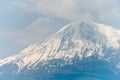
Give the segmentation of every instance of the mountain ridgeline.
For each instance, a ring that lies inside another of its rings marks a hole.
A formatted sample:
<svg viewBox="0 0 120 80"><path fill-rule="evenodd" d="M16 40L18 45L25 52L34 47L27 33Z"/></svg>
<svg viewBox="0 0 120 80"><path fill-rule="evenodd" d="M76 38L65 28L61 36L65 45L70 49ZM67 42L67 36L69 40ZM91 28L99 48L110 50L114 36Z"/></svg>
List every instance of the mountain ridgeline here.
<svg viewBox="0 0 120 80"><path fill-rule="evenodd" d="M17 54L4 59L0 60L0 80L114 80L120 80L120 30L118 30L112 27L107 25L101 24L91 21L80 20L71 23L65 26L57 32L48 38L43 41L30 44L30 45Z"/></svg>

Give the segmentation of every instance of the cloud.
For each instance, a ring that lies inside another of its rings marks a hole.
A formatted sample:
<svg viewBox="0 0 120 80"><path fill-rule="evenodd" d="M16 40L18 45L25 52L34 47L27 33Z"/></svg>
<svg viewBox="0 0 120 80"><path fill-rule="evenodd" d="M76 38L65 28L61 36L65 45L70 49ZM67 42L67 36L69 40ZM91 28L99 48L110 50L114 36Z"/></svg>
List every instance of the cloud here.
<svg viewBox="0 0 120 80"><path fill-rule="evenodd" d="M102 17L100 16L103 16L107 14L109 14L110 15L109 18L111 15L110 16L111 12L112 9L116 8L120 9L119 3L118 5L119 0L27 0L19 2L20 3L22 2L27 5L27 7L26 9L26 5L25 7L21 7L26 10L27 9L29 10L29 8L31 12L31 9L34 13L35 12L46 15L51 16L61 17L69 20L85 19L88 19L93 20L97 18L95 17L100 18ZM18 4L15 6L23 5L24 4L20 4L18 5ZM31 5L32 3L32 7ZM108 13L109 11L110 13Z"/></svg>
<svg viewBox="0 0 120 80"><path fill-rule="evenodd" d="M33 12L34 9L27 0L23 1L24 0L19 0L15 1L15 0L14 1L10 3L10 7L14 9L24 9L25 12ZM33 6L34 6L34 5L33 4Z"/></svg>
<svg viewBox="0 0 120 80"><path fill-rule="evenodd" d="M13 33L2 29L0 27L0 37L2 38L9 37L13 35Z"/></svg>
<svg viewBox="0 0 120 80"><path fill-rule="evenodd" d="M120 8L114 8L112 11L114 16L119 17L120 17Z"/></svg>
<svg viewBox="0 0 120 80"><path fill-rule="evenodd" d="M49 28L51 28L46 26L49 26L47 25L53 21L49 18L51 17L41 17L36 20L29 26L27 28L28 31L39 32L44 32L48 33L49 32ZM48 29L43 28L45 27L48 27L46 28ZM43 27L43 26L44 26L44 27Z"/></svg>
<svg viewBox="0 0 120 80"><path fill-rule="evenodd" d="M48 17L41 17L31 23L30 25L23 30L16 33L18 34L14 37L18 37L16 39L18 40L16 40L18 44L23 45L28 44L34 41L41 40L45 37L43 36L46 36L46 34L49 34L50 30L49 28L51 27L48 27L48 24L50 24L50 18Z"/></svg>
<svg viewBox="0 0 120 80"><path fill-rule="evenodd" d="M22 45L31 44L29 43L36 42L42 40L43 40L47 37L48 37L57 31L62 27L64 27L62 26L68 23L66 20L62 20L61 22L58 21L62 19L60 19L47 16L41 16L43 17L39 17L38 19L34 21L27 27L23 30L16 33L14 34L16 35L14 35L16 40L15 40L17 44Z"/></svg>
<svg viewBox="0 0 120 80"><path fill-rule="evenodd" d="M12 44L12 45L13 46L12 42L13 44L14 42L16 47L13 47L11 48L18 50L17 49L18 45L20 47L22 47L33 42L39 41L42 40L51 35L57 31L62 27L70 22L75 20L82 19L92 20L106 24L120 28L120 4L119 6L120 0L1 0L0 7L0 15L5 14L7 15L5 16L4 15L2 22L6 22L2 24L5 24L9 22L4 21L5 18L8 19L11 12L12 16L11 14L12 19L11 17L12 22L18 25L15 25L13 24L14 27L11 27L8 25L7 24L8 28L5 28L9 31L3 31L3 29L0 29L0 38L10 41L11 40L10 44L7 43L3 40L4 44L8 46ZM24 22L22 18L20 21L20 17L15 17L14 12L16 12L15 14L19 15L17 16L22 16L21 12L22 12L29 15L29 16L27 17L36 15L39 17L32 19L34 18L29 18L27 20L25 16L24 18ZM18 18L20 23L19 25L16 18ZM10 30L8 29L12 29L15 27L16 29L14 30ZM18 28L18 26L20 26L23 28ZM24 26L23 25L23 24L28 24ZM13 21L12 17L13 18L15 18ZM11 22L8 23L12 24ZM10 49L11 47L9 48L7 49ZM30 15L29 14L33 13ZM7 50L2 50L5 51ZM20 11L20 15L19 13ZM9 51L8 53L10 53Z"/></svg>
<svg viewBox="0 0 120 80"><path fill-rule="evenodd" d="M74 20L82 19L93 20L99 22L100 22L113 26L120 27L119 20L120 22L120 11L119 0L17 0L19 1L15 1L10 5L13 7L17 9L18 8L23 9L25 12L30 13L37 13L41 15L38 19L34 21L23 31L21 31L18 33L20 37L16 39L18 39L19 43L25 44L29 43L33 41L38 41L43 39L47 36L51 35L53 33L58 29L59 29L58 26L65 24L61 21L66 21L66 23ZM62 18L62 20L57 19L59 18ZM58 22L55 21L57 20Z"/></svg>

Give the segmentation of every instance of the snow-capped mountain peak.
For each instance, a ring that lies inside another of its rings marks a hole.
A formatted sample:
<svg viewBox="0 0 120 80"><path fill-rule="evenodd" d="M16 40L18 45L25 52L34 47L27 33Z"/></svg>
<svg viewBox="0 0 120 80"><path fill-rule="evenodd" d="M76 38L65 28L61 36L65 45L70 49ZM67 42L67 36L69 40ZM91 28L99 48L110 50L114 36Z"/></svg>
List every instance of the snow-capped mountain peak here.
<svg viewBox="0 0 120 80"><path fill-rule="evenodd" d="M65 26L60 30L47 39L41 42L34 43L30 45L19 53L19 54L0 60L0 66L2 66L6 64L16 64L18 67L18 72L24 68L25 67L29 68L27 69L35 68L40 62L44 62L43 65L47 63L49 61L55 59L63 59L66 63L67 64L72 64L72 62L70 63L67 62L69 61L77 55L78 55L80 59L82 59L86 57L89 57L93 55L97 55L100 58L106 58L106 60L111 59L111 55L113 55L113 53L117 53L116 54L119 52L107 53L106 53L110 48L113 50L117 50L117 52L120 48L120 30L115 29L109 26L103 24L99 24L95 22L92 21L80 20L71 23Z"/></svg>

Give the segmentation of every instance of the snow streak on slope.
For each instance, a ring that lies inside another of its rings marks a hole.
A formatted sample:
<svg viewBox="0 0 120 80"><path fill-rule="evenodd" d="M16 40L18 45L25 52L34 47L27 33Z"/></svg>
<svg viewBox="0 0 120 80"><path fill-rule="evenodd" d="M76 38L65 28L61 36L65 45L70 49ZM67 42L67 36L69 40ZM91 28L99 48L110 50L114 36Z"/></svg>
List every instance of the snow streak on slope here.
<svg viewBox="0 0 120 80"><path fill-rule="evenodd" d="M115 52L111 53L112 54L105 53L105 50L103 49L106 49L106 51L110 48L112 48L114 50L120 50L120 30L117 30L109 26L103 24L99 24L91 21L75 21L65 26L60 30L53 35L47 39L41 42L34 43L30 45L19 53L19 54L0 60L0 66L2 66L5 64L16 64L18 67L18 72L25 67L29 68L27 69L35 68L40 62L44 62L43 65L48 63L47 62L50 60L57 59L61 59L65 60L66 64L72 58L76 56L74 55L78 55L80 59L94 55L96 55L100 58L106 58L106 60L110 60L111 55L115 53ZM71 64L73 63L69 63L67 64ZM117 55L118 53L118 52L116 53Z"/></svg>

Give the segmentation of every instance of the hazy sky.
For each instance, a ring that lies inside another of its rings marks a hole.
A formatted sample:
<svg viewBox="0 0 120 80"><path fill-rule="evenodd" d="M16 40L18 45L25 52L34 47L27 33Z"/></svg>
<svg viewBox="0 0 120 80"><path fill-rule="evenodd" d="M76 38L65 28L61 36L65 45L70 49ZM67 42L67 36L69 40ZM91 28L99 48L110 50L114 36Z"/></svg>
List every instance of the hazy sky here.
<svg viewBox="0 0 120 80"><path fill-rule="evenodd" d="M116 28L120 28L120 0L0 0L0 58L2 58L15 54L21 50L29 44L33 42L39 41L44 39L46 38L58 30L64 25L70 23L70 22L75 20L82 19L93 20L97 22L107 24L112 26Z"/></svg>

